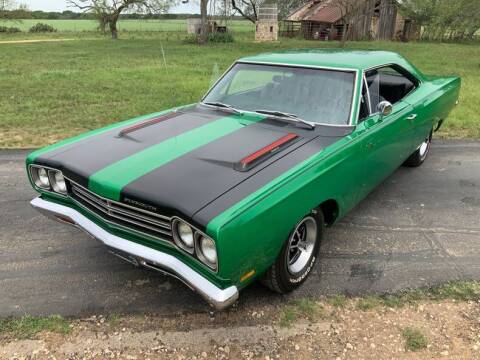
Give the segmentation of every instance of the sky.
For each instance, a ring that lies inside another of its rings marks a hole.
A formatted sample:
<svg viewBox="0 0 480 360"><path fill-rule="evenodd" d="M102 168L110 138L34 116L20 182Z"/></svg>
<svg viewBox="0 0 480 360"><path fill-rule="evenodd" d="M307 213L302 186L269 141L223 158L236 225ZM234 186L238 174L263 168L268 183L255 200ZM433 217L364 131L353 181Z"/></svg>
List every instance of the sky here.
<svg viewBox="0 0 480 360"><path fill-rule="evenodd" d="M74 9L68 8L65 0L18 0L15 2L19 3L26 4L30 10L58 11L70 10L74 11ZM170 11L172 13L199 13L199 6L195 2L191 1L187 4L181 4L172 8Z"/></svg>

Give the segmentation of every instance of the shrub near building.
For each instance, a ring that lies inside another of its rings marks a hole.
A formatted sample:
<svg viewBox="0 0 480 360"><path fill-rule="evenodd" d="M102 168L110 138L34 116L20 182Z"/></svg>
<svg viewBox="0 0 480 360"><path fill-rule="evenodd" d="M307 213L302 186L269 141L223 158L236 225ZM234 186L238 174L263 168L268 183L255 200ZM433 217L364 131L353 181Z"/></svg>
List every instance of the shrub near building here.
<svg viewBox="0 0 480 360"><path fill-rule="evenodd" d="M17 33L22 31L20 29L16 27L12 27L0 26L0 33Z"/></svg>
<svg viewBox="0 0 480 360"><path fill-rule="evenodd" d="M55 32L58 30L53 27L47 24L39 23L35 24L37 25L32 26L29 30L30 33L34 33L51 32Z"/></svg>

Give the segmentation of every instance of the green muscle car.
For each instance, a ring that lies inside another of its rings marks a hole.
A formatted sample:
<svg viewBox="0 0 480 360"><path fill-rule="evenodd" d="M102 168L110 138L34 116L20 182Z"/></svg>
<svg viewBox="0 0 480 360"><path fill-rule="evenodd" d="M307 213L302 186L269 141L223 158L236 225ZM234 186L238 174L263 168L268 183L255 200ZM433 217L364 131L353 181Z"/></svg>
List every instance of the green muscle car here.
<svg viewBox="0 0 480 360"><path fill-rule="evenodd" d="M240 290L257 278L274 291L281 293L292 291L306 280L316 261L324 228L335 223L400 165L420 166L429 152L433 132L437 130L458 101L461 78L426 76L398 54L380 51L301 50L258 55L237 60L198 103L140 117L68 139L30 154L27 159L27 171L32 185L41 195L30 202L35 208L57 220L80 228L106 245L112 253L136 265L151 268L180 279L217 308L224 308L237 300Z"/></svg>

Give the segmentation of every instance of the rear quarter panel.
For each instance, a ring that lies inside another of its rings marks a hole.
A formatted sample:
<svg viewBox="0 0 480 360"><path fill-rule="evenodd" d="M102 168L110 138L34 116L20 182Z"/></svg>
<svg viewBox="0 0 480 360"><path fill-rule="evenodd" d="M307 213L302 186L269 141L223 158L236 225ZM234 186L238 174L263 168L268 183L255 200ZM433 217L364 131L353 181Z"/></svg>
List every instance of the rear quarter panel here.
<svg viewBox="0 0 480 360"><path fill-rule="evenodd" d="M438 118L445 120L448 116L458 101L461 87L461 77L444 77L431 80L432 84L437 88L433 96L437 98L433 100L432 108L432 112L436 113Z"/></svg>
<svg viewBox="0 0 480 360"><path fill-rule="evenodd" d="M417 119L414 123L417 129L414 141L416 146L422 142L431 130L436 128L440 121L444 121L454 107L458 99L462 80L458 77L427 77L417 90L407 97L407 101L414 106L415 110L419 115Z"/></svg>

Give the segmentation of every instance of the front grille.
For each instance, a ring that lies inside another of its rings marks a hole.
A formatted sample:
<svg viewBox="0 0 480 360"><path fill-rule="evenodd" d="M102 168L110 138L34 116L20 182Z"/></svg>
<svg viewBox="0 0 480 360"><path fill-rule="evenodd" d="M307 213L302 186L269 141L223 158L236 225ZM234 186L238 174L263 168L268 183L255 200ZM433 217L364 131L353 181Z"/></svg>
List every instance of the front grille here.
<svg viewBox="0 0 480 360"><path fill-rule="evenodd" d="M127 229L131 229L169 241L173 240L171 226L171 222L169 217L124 204L101 197L87 189L69 180L70 186L69 194L74 201L86 209L95 213L107 221L114 224L119 225Z"/></svg>

